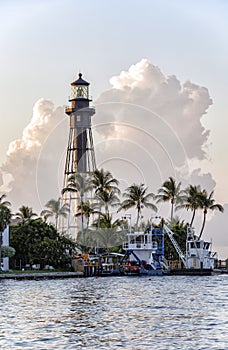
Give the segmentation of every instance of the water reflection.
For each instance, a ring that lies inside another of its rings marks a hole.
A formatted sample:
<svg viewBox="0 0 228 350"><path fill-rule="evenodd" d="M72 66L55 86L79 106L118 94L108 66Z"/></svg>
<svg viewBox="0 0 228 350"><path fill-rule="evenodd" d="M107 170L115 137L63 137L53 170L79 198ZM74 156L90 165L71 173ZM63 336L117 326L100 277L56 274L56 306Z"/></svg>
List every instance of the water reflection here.
<svg viewBox="0 0 228 350"><path fill-rule="evenodd" d="M228 318L228 307L227 303L228 289L228 276L191 277L177 276L168 277L140 278L126 278L122 277L35 281L1 281L0 296L0 314L1 318L0 341L0 349L6 349L124 349L226 349Z"/></svg>

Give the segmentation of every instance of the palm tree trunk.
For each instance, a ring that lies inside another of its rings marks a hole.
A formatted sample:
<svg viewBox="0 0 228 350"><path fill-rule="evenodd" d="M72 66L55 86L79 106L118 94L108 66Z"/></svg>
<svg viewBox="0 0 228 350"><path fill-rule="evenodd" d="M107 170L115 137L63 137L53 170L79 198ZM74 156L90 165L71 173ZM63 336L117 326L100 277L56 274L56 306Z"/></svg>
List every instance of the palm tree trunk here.
<svg viewBox="0 0 228 350"><path fill-rule="evenodd" d="M56 215L55 220L55 227L57 231L58 221L58 215Z"/></svg>
<svg viewBox="0 0 228 350"><path fill-rule="evenodd" d="M202 227L199 235L198 240L200 240L205 226L206 220L206 218L207 210L204 210L203 219Z"/></svg>
<svg viewBox="0 0 228 350"><path fill-rule="evenodd" d="M88 215L86 226L87 231L89 227L90 216Z"/></svg>
<svg viewBox="0 0 228 350"><path fill-rule="evenodd" d="M100 216L101 212L101 206L99 203L99 207L98 220L98 229L100 229L100 222L101 214Z"/></svg>
<svg viewBox="0 0 228 350"><path fill-rule="evenodd" d="M105 203L105 211L107 218L109 216L108 205L108 203Z"/></svg>
<svg viewBox="0 0 228 350"><path fill-rule="evenodd" d="M171 204L171 223L173 220L173 216L174 204L172 199Z"/></svg>
<svg viewBox="0 0 228 350"><path fill-rule="evenodd" d="M138 225L140 214L140 208L138 208L137 210L137 214L136 227L137 232L138 230Z"/></svg>
<svg viewBox="0 0 228 350"><path fill-rule="evenodd" d="M190 224L190 226L191 228L195 217L196 210L194 208L192 218Z"/></svg>
<svg viewBox="0 0 228 350"><path fill-rule="evenodd" d="M83 207L83 203L81 203L81 217L82 231L82 237L84 243L84 213L82 205Z"/></svg>
<svg viewBox="0 0 228 350"><path fill-rule="evenodd" d="M2 232L0 232L0 272L2 268L1 262L2 258L1 250L2 244Z"/></svg>

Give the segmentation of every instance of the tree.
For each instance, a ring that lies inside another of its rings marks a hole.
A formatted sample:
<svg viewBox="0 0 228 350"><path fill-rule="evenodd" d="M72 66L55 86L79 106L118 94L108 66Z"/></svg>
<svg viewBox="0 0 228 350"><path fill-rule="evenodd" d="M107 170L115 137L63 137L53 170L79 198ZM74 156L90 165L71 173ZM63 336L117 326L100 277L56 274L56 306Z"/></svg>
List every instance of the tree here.
<svg viewBox="0 0 228 350"><path fill-rule="evenodd" d="M22 222L28 221L32 219L33 217L37 217L37 214L33 212L32 208L27 207L29 206L24 206L23 204L23 206L19 208L19 213L18 211L15 215L16 219L18 219Z"/></svg>
<svg viewBox="0 0 228 350"><path fill-rule="evenodd" d="M77 215L78 213L74 213L77 214L75 215L76 217L81 216L82 228L83 231L84 227L84 206L85 196L87 192L92 191L92 185L90 177L84 174L83 175L79 173L75 173L70 176L69 177L67 185L62 191L62 194L66 193L64 192L69 192L78 193L79 197L80 204L78 205L77 209L80 210L80 215Z"/></svg>
<svg viewBox="0 0 228 350"><path fill-rule="evenodd" d="M7 207L11 206L11 203L8 201L4 201L2 200L6 198L6 194L2 194L0 197L0 204L2 204Z"/></svg>
<svg viewBox="0 0 228 350"><path fill-rule="evenodd" d="M154 199L154 194L152 193L147 193L148 188L143 184L137 185L138 184L134 184L127 188L123 194L123 195L126 199L121 203L120 208L119 210L123 209L126 210L136 206L137 214L136 226L138 229L138 224L141 213L141 211L143 207L144 206L151 209L156 212L157 208L154 204L150 203L151 199Z"/></svg>
<svg viewBox="0 0 228 350"><path fill-rule="evenodd" d="M47 220L47 218L52 217L54 216L55 220L55 227L57 231L58 223L58 218L61 216L65 218L67 215L69 211L69 205L66 203L61 206L61 202L60 197L58 200L52 199L48 201L46 205L45 206L49 209L46 209L41 212L41 216L44 216L45 220Z"/></svg>
<svg viewBox="0 0 228 350"><path fill-rule="evenodd" d="M3 258L7 257L11 257L15 255L15 249L13 247L7 246L2 246L1 249L1 254Z"/></svg>
<svg viewBox="0 0 228 350"><path fill-rule="evenodd" d="M2 257L1 253L2 241L2 235L7 226L8 225L9 225L11 218L11 212L8 206L10 206L10 202L6 201L3 201L3 199L7 196L4 194L0 196L0 271L1 269L1 263Z"/></svg>
<svg viewBox="0 0 228 350"><path fill-rule="evenodd" d="M31 220L26 222L22 222L15 226L12 226L10 230L10 244L16 251L14 259L23 266L27 264L39 264L43 267L48 264L53 266L56 268L61 267L65 267L71 260L69 253L71 250L75 248L75 243L69 239L59 234L54 226L45 222L41 218L36 220Z"/></svg>
<svg viewBox="0 0 228 350"><path fill-rule="evenodd" d="M116 179L112 177L114 176L109 171L105 171L102 167L100 170L98 169L95 170L92 177L91 182L93 186L95 192L95 196L97 200L98 198L98 203L96 203L98 207L99 212L98 217L98 224L99 226L100 215L101 209L103 205L105 206L105 210L106 214L107 215L109 211L108 206L109 204L113 205L115 201L117 203L119 200L117 196L121 193L118 187L119 183L120 182Z"/></svg>
<svg viewBox="0 0 228 350"><path fill-rule="evenodd" d="M206 221L206 217L208 210L213 210L211 211L218 210L221 212L225 211L224 210L223 206L220 204L214 204L215 200L213 197L214 191L213 191L208 195L206 190L204 189L201 193L201 200L200 198L201 203L201 207L203 211L203 221L201 230L199 235L198 240L200 240L205 226Z"/></svg>
<svg viewBox="0 0 228 350"><path fill-rule="evenodd" d="M181 201L181 196L183 192L180 188L181 187L181 183L176 184L176 181L171 177L169 177L169 180L165 181L162 186L158 191L158 195L156 195L157 202L171 202L171 214L170 218L172 222L173 219L174 205Z"/></svg>
<svg viewBox="0 0 228 350"><path fill-rule="evenodd" d="M184 195L182 197L182 203L177 206L176 209L177 210L182 209L180 208L185 208L188 210L190 209L192 212L192 217L190 222L190 226L192 227L195 216L196 210L200 208L201 208L202 191L201 190L200 186L189 185L189 187L184 191Z"/></svg>
<svg viewBox="0 0 228 350"><path fill-rule="evenodd" d="M83 175L79 173L76 173L69 176L67 185L64 189L63 187L62 194L63 194L66 192L77 192L79 195L82 201L84 200L84 197L87 192L91 190L92 190L92 184L90 179L87 175Z"/></svg>
<svg viewBox="0 0 228 350"><path fill-rule="evenodd" d="M100 221L96 220L94 222L95 231L94 229L92 233L93 241L94 246L100 251L102 250L106 251L121 246L123 242L126 237L126 231L123 227L125 223L124 220L116 219L118 220L113 221L111 215L107 215L101 212L101 216L99 220Z"/></svg>
<svg viewBox="0 0 228 350"><path fill-rule="evenodd" d="M187 228L187 223L185 223L182 219L182 221L177 217L175 217L170 224L170 228L174 234L173 235L174 238L178 244L182 252L185 253L186 249ZM165 243L164 254L167 260L178 260L180 259L178 254L175 249L166 232L164 232L164 239Z"/></svg>
<svg viewBox="0 0 228 350"><path fill-rule="evenodd" d="M116 193L116 194L120 194L120 191L118 187L119 183L119 181L112 176L111 172L107 171L105 171L102 167L99 171L99 169L94 170L93 176L91 182L95 190L95 194L100 194L104 192L108 192L112 191Z"/></svg>
<svg viewBox="0 0 228 350"><path fill-rule="evenodd" d="M78 212L74 215L77 217L84 215L87 221L86 222L86 229L88 229L89 225L90 218L92 214L98 213L99 212L95 210L95 205L91 205L89 201L86 201L78 205L77 210L78 208Z"/></svg>
<svg viewBox="0 0 228 350"><path fill-rule="evenodd" d="M104 228L104 229L116 227L122 227L126 222L125 220L121 219L116 219L113 223L113 219L112 215L106 215L105 213L101 213L100 226L100 228ZM94 220L93 225L95 228L99 229L98 220Z"/></svg>
<svg viewBox="0 0 228 350"><path fill-rule="evenodd" d="M109 191L104 191L97 194L96 197L99 200L100 204L100 209L103 205L105 209L105 214L108 219L110 216L109 206L115 207L113 206L119 206L120 201L114 189L113 189L108 192Z"/></svg>

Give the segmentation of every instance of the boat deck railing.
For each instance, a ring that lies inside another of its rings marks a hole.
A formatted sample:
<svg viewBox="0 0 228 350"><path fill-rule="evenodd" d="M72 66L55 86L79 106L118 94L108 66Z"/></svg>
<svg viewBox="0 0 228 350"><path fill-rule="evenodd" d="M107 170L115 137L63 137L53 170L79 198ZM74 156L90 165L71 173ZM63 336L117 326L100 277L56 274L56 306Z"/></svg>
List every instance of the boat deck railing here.
<svg viewBox="0 0 228 350"><path fill-rule="evenodd" d="M146 250L144 249L156 250L157 248L157 242L147 243L135 242L131 243L133 242L126 242L124 243L123 244L123 249L134 249L132 250L137 249L137 250L139 249Z"/></svg>

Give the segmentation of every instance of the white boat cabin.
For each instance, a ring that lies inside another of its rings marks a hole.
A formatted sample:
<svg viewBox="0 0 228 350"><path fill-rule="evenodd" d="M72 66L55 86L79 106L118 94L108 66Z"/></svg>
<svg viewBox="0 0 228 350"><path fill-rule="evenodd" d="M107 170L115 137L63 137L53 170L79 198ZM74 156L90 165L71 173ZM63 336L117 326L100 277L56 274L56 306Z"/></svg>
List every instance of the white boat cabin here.
<svg viewBox="0 0 228 350"><path fill-rule="evenodd" d="M136 253L140 260L144 260L148 263L150 263L152 259L152 253L155 253L157 250L157 242L153 240L153 235L151 232L147 233L143 232L135 232L127 235L127 242L123 243L123 249L126 250L132 250ZM134 256L129 256L131 257L129 258L134 260Z"/></svg>
<svg viewBox="0 0 228 350"><path fill-rule="evenodd" d="M207 269L214 269L214 264L215 260L217 257L217 253L211 251L212 242L208 242L203 240L198 240L195 238L193 229L189 227L187 234L186 249L186 268L191 268L198 269L202 268Z"/></svg>

